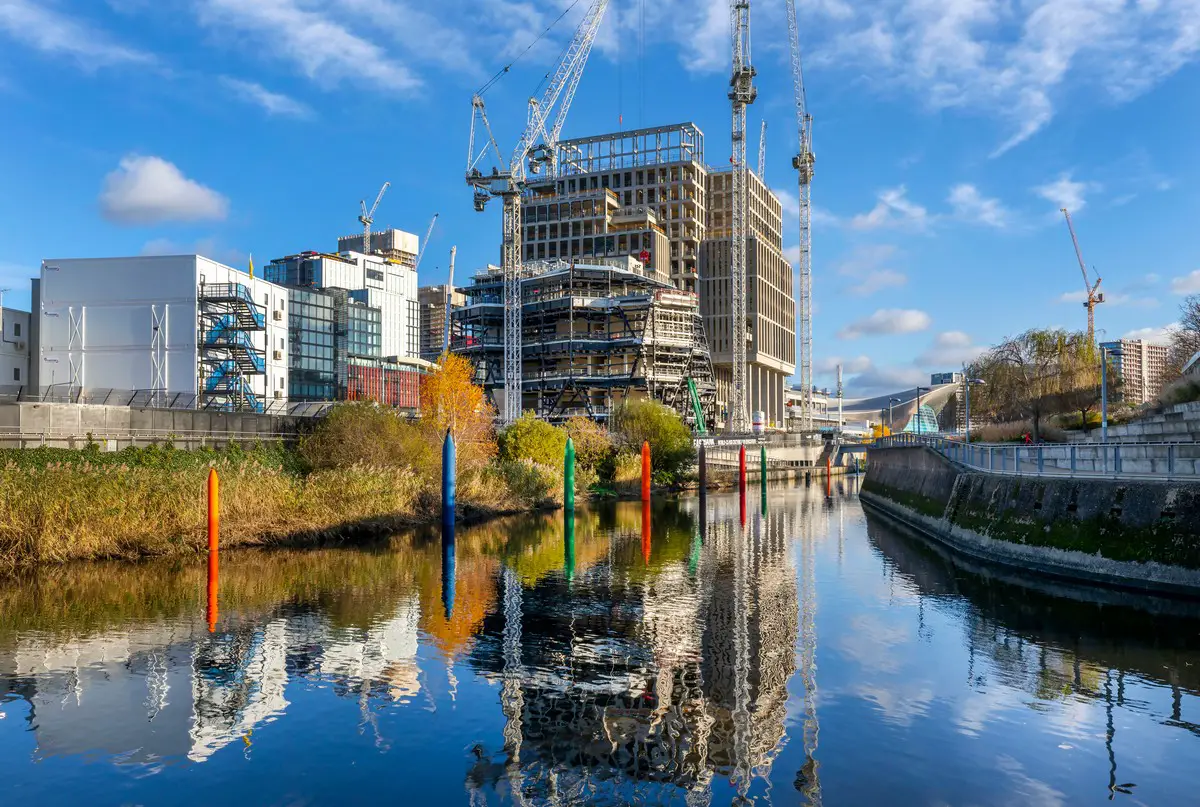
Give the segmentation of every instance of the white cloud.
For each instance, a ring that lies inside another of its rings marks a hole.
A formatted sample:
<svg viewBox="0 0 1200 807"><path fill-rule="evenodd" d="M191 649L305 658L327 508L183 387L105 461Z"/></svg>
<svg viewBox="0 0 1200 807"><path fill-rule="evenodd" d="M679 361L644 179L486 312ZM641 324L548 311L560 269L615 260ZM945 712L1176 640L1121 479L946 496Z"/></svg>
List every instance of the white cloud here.
<svg viewBox="0 0 1200 807"><path fill-rule="evenodd" d="M851 254L836 266L837 274L855 281L844 290L853 296L867 296L886 289L901 286L908 282L907 275L886 266L898 254L896 247L889 245L860 245L853 250Z"/></svg>
<svg viewBox="0 0 1200 807"><path fill-rule="evenodd" d="M300 0L197 0L197 14L201 25L224 32L248 33L260 45L255 52L266 53L291 62L308 78L327 86L335 86L344 81L369 84L390 92L412 93L422 87L422 81L406 66L391 58L381 46L354 33L327 12L311 10Z"/></svg>
<svg viewBox="0 0 1200 807"><path fill-rule="evenodd" d="M1053 119L1058 99L1079 85L1093 86L1119 103L1138 96L1197 58L1200 48L1200 5L1193 0L1054 0L1016 3L1009 0L877 0L855 4L852 15L840 5L834 13L810 3L807 27L821 44L808 62L817 67L840 67L885 93L902 90L921 100L933 112L949 109L980 111L1005 124L993 156L1001 155L1040 131Z"/></svg>
<svg viewBox="0 0 1200 807"><path fill-rule="evenodd" d="M854 216L849 223L852 228L860 230L868 230L894 226L905 226L918 230L924 229L928 220L928 214L925 208L909 200L905 186L879 191L877 205L869 212Z"/></svg>
<svg viewBox="0 0 1200 807"><path fill-rule="evenodd" d="M1099 189L1095 183L1075 181L1069 172L1061 174L1054 180L1033 188L1033 192L1044 199L1051 202L1056 206L1056 210L1065 208L1074 213L1085 207L1087 202L1085 194L1089 191Z"/></svg>
<svg viewBox="0 0 1200 807"><path fill-rule="evenodd" d="M868 317L853 322L838 333L840 339L855 339L868 335L890 335L914 333L928 329L932 323L930 316L923 311L911 309L880 309Z"/></svg>
<svg viewBox="0 0 1200 807"><path fill-rule="evenodd" d="M175 165L158 157L131 155L121 160L119 168L108 175L99 202L104 217L118 224L135 225L155 224L170 221L220 220L225 218L228 208L228 200L217 192L185 177Z"/></svg>
<svg viewBox="0 0 1200 807"><path fill-rule="evenodd" d="M1171 290L1174 294L1183 295L1187 295L1200 293L1200 270L1194 270L1189 274L1171 279Z"/></svg>
<svg viewBox="0 0 1200 807"><path fill-rule="evenodd" d="M1128 293L1106 293L1104 303L1107 307L1116 307L1121 306L1143 308L1151 308L1156 307L1161 303L1156 297L1141 297ZM1081 290L1074 292L1067 292L1059 295L1058 302L1071 304L1082 305L1087 299L1087 293Z"/></svg>
<svg viewBox="0 0 1200 807"><path fill-rule="evenodd" d="M951 189L948 199L955 217L968 222L981 224L1000 229L1008 226L1011 216L998 199L984 197L973 184L961 183Z"/></svg>
<svg viewBox="0 0 1200 807"><path fill-rule="evenodd" d="M881 394L892 393L902 390L911 389L920 384L928 384L930 375L919 368L908 366L902 367L873 368L849 379L846 387L854 392L851 397L868 397Z"/></svg>
<svg viewBox="0 0 1200 807"><path fill-rule="evenodd" d="M821 359L815 363L815 369L817 373L828 374L835 374L838 366L842 366L844 374L859 374L869 371L873 366L872 360L864 354L856 357L845 358L838 356Z"/></svg>
<svg viewBox="0 0 1200 807"><path fill-rule="evenodd" d="M48 0L0 0L0 33L6 33L12 38L43 53L67 55L78 61L80 67L91 69L122 64L150 63L155 59L151 55L115 42L104 33L88 27L70 15L56 11Z"/></svg>
<svg viewBox="0 0 1200 807"><path fill-rule="evenodd" d="M227 77L222 77L221 82L240 98L263 108L268 114L288 117L305 118L310 117L313 111L305 105L285 95L269 91L258 83Z"/></svg>
<svg viewBox="0 0 1200 807"><path fill-rule="evenodd" d="M946 331L937 335L928 349L917 357L915 364L923 367L956 368L975 359L988 349L984 346L976 345L967 333L960 331Z"/></svg>
<svg viewBox="0 0 1200 807"><path fill-rule="evenodd" d="M1145 327L1129 331L1122 336L1123 339L1138 340L1142 340L1157 344L1169 344L1174 331L1178 328L1178 323L1171 323L1161 327Z"/></svg>

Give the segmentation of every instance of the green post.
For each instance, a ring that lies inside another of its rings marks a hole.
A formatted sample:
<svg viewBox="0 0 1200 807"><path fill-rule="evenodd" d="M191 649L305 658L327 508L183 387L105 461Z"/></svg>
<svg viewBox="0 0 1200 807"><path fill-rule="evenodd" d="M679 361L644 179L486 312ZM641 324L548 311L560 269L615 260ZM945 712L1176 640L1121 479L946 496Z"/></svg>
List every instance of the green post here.
<svg viewBox="0 0 1200 807"><path fill-rule="evenodd" d="M573 512L575 504L575 450L572 439L568 437L565 450L564 467L564 507L567 512Z"/></svg>

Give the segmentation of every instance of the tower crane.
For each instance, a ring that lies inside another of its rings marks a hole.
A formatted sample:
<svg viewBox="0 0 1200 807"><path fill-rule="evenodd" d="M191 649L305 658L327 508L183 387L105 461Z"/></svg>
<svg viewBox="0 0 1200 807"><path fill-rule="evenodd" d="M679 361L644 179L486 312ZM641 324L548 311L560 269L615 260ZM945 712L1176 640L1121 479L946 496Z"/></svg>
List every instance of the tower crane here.
<svg viewBox="0 0 1200 807"><path fill-rule="evenodd" d="M1083 277L1086 298L1083 304L1087 310L1088 318L1088 344L1094 346L1095 342L1095 328L1094 315L1096 306L1105 301L1104 294L1100 292L1101 278L1097 275L1094 285L1090 279L1073 226L1069 212L1065 207L1060 210L1064 215Z"/></svg>
<svg viewBox="0 0 1200 807"><path fill-rule="evenodd" d="M799 346L801 401L801 431L810 434L813 427L813 375L811 241L811 183L814 172L815 157L811 144L812 117L808 112L804 83L795 0L786 0L798 135L798 151L791 162L799 175L799 256L798 260L799 288Z"/></svg>
<svg viewBox="0 0 1200 807"><path fill-rule="evenodd" d="M358 219L364 228L363 254L372 255L371 242L371 230L374 215L383 197L390 186L390 181L384 183L380 190L376 199L368 214L365 204L365 200L360 200L361 214Z"/></svg>
<svg viewBox="0 0 1200 807"><path fill-rule="evenodd" d="M766 145L767 125L765 118L761 123L757 173L760 179L765 180Z"/></svg>
<svg viewBox="0 0 1200 807"><path fill-rule="evenodd" d="M466 183L473 188L473 200L476 211L483 211L490 198L499 197L503 202L502 233L502 266L504 282L504 389L502 418L506 424L520 417L522 405L521 293L520 282L523 256L521 206L527 173L556 174L556 146L609 0L593 0L572 39L549 74L550 79L540 99L529 98L527 125L510 157L506 159L500 150L488 120L483 93L510 68L506 66L495 78L473 95ZM488 175L478 167L490 151L497 163ZM476 134L487 137L480 150L476 152Z"/></svg>
<svg viewBox="0 0 1200 807"><path fill-rule="evenodd" d="M746 138L747 106L755 101L758 92L753 82L756 72L751 63L750 0L731 0L732 62L729 97L732 103L732 145L733 183L730 274L731 324L730 332L732 368L728 426L730 431L740 433L749 432L749 419L747 409L747 238L748 180L746 160Z"/></svg>
<svg viewBox="0 0 1200 807"><path fill-rule="evenodd" d="M440 213L435 213L426 232L425 238L420 245L413 269L414 273L418 270L430 240Z"/></svg>

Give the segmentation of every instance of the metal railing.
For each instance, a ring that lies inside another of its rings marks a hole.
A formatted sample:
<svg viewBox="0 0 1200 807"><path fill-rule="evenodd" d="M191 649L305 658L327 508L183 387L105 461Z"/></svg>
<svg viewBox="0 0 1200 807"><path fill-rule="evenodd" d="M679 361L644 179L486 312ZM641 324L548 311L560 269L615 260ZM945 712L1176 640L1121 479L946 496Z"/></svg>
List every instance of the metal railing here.
<svg viewBox="0 0 1200 807"><path fill-rule="evenodd" d="M1002 444L966 443L960 439L906 433L877 439L873 445L879 448L913 446L925 446L966 467L986 472L1014 476L1074 477L1138 479L1181 479L1194 480L1200 477L1200 443L1132 443Z"/></svg>
<svg viewBox="0 0 1200 807"><path fill-rule="evenodd" d="M292 442L298 439L298 432L186 431L176 431L168 429L132 429L114 430L108 429L82 434L52 430L40 431L0 430L0 448L4 449L44 447L82 449L92 443L104 451L118 451L127 447L171 444L180 449L203 447L220 447L233 442L249 446L255 443Z"/></svg>

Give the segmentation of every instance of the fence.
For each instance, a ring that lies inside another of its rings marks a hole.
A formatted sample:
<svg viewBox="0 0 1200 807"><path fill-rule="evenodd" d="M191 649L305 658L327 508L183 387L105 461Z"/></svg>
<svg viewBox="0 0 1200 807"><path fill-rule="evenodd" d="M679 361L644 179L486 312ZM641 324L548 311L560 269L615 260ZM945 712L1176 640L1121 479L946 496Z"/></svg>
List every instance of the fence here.
<svg viewBox="0 0 1200 807"><path fill-rule="evenodd" d="M877 439L875 447L925 446L962 465L985 472L1017 476L1052 476L1151 479L1200 479L1200 443L1105 443L1036 445L964 443L960 440L906 433Z"/></svg>
<svg viewBox="0 0 1200 807"><path fill-rule="evenodd" d="M203 400L195 394L169 392L165 390L133 390L73 387L65 384L51 386L41 389L25 386L0 386L0 403L59 403L110 406L121 406L139 409L159 409L226 412L235 411L213 406L205 406ZM261 413L248 410L237 413L315 417L331 406L333 402L295 402L267 400Z"/></svg>
<svg viewBox="0 0 1200 807"><path fill-rule="evenodd" d="M215 432L211 431L180 432L152 429L131 429L90 433L84 436L60 431L0 432L0 449L24 449L40 447L82 449L91 444L98 446L101 451L119 451L125 448L170 444L179 449L220 448L234 442L249 446L256 442L267 443L276 441L293 442L298 438L297 432L277 433L252 433L236 431Z"/></svg>

